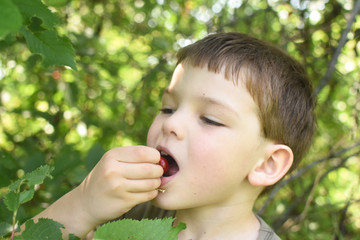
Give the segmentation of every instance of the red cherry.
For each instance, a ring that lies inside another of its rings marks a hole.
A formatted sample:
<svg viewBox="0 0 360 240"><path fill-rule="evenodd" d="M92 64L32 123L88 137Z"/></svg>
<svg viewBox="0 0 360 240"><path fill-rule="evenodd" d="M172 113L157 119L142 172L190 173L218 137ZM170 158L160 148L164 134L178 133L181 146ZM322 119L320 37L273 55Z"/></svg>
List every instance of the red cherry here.
<svg viewBox="0 0 360 240"><path fill-rule="evenodd" d="M161 157L159 163L159 165L163 168L164 172L165 173L169 168L169 164L167 160L163 157Z"/></svg>

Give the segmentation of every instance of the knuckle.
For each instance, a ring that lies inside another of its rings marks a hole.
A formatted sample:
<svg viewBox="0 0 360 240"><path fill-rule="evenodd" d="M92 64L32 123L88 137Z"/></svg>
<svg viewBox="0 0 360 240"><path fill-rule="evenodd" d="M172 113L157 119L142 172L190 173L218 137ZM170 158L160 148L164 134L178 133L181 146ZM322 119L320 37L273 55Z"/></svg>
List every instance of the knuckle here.
<svg viewBox="0 0 360 240"><path fill-rule="evenodd" d="M114 159L116 155L115 152L115 150L113 149L110 150L104 153L103 157L101 158L106 161L109 160Z"/></svg>
<svg viewBox="0 0 360 240"><path fill-rule="evenodd" d="M153 160L159 158L160 158L160 154L156 149L145 146L136 146L135 148L134 146L134 151L136 151L136 153L135 153L138 159L142 159Z"/></svg>
<svg viewBox="0 0 360 240"><path fill-rule="evenodd" d="M104 179L108 181L114 177L114 172L111 170L104 170L103 174L104 178Z"/></svg>
<svg viewBox="0 0 360 240"><path fill-rule="evenodd" d="M118 172L116 171L112 168L107 168L109 169L105 169L103 175L104 173L104 177L106 180L110 180L114 178L118 175Z"/></svg>
<svg viewBox="0 0 360 240"><path fill-rule="evenodd" d="M113 181L109 182L109 187L113 193L120 194L124 194L125 184L121 181Z"/></svg>
<svg viewBox="0 0 360 240"><path fill-rule="evenodd" d="M140 159L144 159L148 157L150 153L149 149L147 147L143 146L137 146L133 148L135 149L134 150L136 154L136 156Z"/></svg>

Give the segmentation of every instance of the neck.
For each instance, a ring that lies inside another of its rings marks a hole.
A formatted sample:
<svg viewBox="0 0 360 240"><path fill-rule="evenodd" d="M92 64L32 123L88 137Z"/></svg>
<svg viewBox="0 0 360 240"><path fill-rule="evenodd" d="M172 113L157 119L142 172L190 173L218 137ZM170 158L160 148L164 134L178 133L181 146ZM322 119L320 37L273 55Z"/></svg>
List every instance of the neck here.
<svg viewBox="0 0 360 240"><path fill-rule="evenodd" d="M186 229L179 233L179 240L188 239L205 239L209 240L214 239L256 239L257 237L260 224L252 210L254 201L250 201L245 203L221 206L213 207L215 206L209 206L200 208L178 210L176 216L176 223L182 222L186 223Z"/></svg>

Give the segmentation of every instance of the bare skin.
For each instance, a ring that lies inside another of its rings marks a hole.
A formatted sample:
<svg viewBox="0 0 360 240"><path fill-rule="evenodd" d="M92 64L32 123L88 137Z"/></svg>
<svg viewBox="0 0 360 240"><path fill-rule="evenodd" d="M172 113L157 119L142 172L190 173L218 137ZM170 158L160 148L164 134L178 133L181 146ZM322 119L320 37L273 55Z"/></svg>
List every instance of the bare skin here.
<svg viewBox="0 0 360 240"><path fill-rule="evenodd" d="M161 182L160 178L163 173L162 167L157 164L160 159L160 155L158 151L152 148L141 146L129 147L116 148L108 151L81 184L58 200L38 215L34 217L35 221L40 218L50 218L62 223L65 227L63 234L65 238L70 233L82 238L85 236L98 225L118 217L125 213L138 204L144 202L154 199L160 193L155 189L160 186Z"/></svg>

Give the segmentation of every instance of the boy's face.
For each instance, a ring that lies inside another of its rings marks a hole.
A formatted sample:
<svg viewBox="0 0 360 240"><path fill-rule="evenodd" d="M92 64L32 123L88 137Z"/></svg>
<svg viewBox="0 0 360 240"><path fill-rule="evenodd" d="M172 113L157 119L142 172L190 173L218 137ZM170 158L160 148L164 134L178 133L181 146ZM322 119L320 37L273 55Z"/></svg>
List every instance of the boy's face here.
<svg viewBox="0 0 360 240"><path fill-rule="evenodd" d="M170 166L169 176L162 178L162 187L167 192L159 194L153 204L165 209L175 210L218 205L226 205L239 203L257 197L250 193L254 188L247 182L247 174L254 168L256 163L264 158L267 142L261 135L261 126L257 114L257 105L239 80L239 85L235 86L233 82L225 79L223 75L210 72L205 68L195 68L189 65L178 64L170 84L163 96L162 111L155 119L149 130L147 142L149 146L156 148L163 153L171 155L178 164Z"/></svg>

